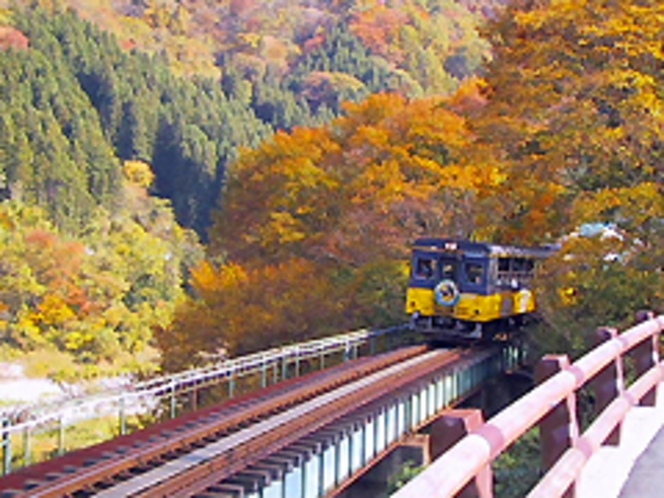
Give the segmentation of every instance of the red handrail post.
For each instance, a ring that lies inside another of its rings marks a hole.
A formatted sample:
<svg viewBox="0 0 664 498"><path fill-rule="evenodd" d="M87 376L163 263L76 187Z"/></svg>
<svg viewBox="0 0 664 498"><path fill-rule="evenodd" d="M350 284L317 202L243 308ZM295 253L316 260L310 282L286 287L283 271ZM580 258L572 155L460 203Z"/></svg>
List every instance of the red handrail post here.
<svg viewBox="0 0 664 498"><path fill-rule="evenodd" d="M430 448L432 461L439 457L467 435L480 428L485 423L480 409L455 409L448 412L433 422L431 426ZM493 476L491 468L488 464L457 494L455 498L493 498Z"/></svg>
<svg viewBox="0 0 664 498"><path fill-rule="evenodd" d="M647 340L632 349L637 378L642 375L659 362L659 334L654 334L649 341ZM656 398L656 385L644 395L638 404L641 406L655 406ZM655 318L655 312L647 310L641 310L636 313L636 322L641 323L651 319Z"/></svg>
<svg viewBox="0 0 664 498"><path fill-rule="evenodd" d="M545 473L552 468L559 458L572 446L573 442L578 436L578 427L576 409L576 396L574 392L555 407L539 422L540 434L540 442L542 461L542 471ZM535 367L535 381L539 384L563 370L567 369L570 365L569 357L565 355L545 355ZM574 496L574 489L572 485L563 496L568 497Z"/></svg>
<svg viewBox="0 0 664 498"><path fill-rule="evenodd" d="M597 374L590 382L590 386L594 392L595 399L594 408L594 417L597 417L624 389L624 383L622 359L620 355L614 363L608 365ZM596 330L594 338L594 347L617 337L618 333L617 329L608 327L601 327ZM622 424L618 424L603 444L614 445L620 444L620 433Z"/></svg>

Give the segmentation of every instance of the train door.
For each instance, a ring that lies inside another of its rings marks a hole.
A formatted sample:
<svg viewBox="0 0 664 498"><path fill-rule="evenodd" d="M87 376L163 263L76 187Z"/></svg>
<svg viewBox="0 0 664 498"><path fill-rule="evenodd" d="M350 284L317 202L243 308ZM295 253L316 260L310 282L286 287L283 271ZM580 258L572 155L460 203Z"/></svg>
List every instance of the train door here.
<svg viewBox="0 0 664 498"><path fill-rule="evenodd" d="M438 277L440 281L445 280L452 280L456 284L458 284L458 270L457 272L458 264L456 258L445 255L438 259Z"/></svg>
<svg viewBox="0 0 664 498"><path fill-rule="evenodd" d="M504 318L512 315L514 307L513 290L515 282L512 272L512 257L500 257L497 264L498 268L496 279L496 287L500 293L501 297L500 316Z"/></svg>
<svg viewBox="0 0 664 498"><path fill-rule="evenodd" d="M458 282L458 261L455 255L446 253L438 257L437 262L437 283L434 289L434 300L442 308L437 311L445 315L449 315L453 313L453 309L460 298L460 290Z"/></svg>
<svg viewBox="0 0 664 498"><path fill-rule="evenodd" d="M486 294L487 282L487 272L488 262L486 258L472 257L465 257L463 262L460 282L461 280L462 291L477 294Z"/></svg>

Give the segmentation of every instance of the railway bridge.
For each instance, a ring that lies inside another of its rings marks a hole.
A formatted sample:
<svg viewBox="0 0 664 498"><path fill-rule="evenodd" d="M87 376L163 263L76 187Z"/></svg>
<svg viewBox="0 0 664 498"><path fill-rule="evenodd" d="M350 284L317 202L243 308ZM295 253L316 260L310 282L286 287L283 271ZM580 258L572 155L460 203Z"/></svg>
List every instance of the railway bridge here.
<svg viewBox="0 0 664 498"><path fill-rule="evenodd" d="M66 402L26 419L8 418L3 424L3 475L0 481L0 497L31 496L172 496L286 498L354 497L352 483L377 464L415 447L433 461L422 473L395 494L396 498L451 496L492 496L492 461L534 425L540 428L544 468L549 470L531 492L532 497L571 496L612 496L587 487L596 471L607 466L604 448L625 440L636 419L641 437L658 429L662 419L654 405L663 370L658 357L659 336L664 326L664 319L641 312L640 324L620 335L614 329L599 329L597 348L572 364L566 356L546 356L536 370L538 386L484 423L481 410L455 408L499 374L513 370L519 363L519 351L509 344L479 349L432 350L418 345L396 347L402 328L359 332L277 349L148 382L134 390L98 396L67 407ZM65 439L69 422L106 414L117 420L119 437L90 447L69 452ZM56 458L32 465L31 439L46 426L57 438ZM141 430L130 432L128 422L141 405L161 412L165 420ZM576 397L585 388L593 390L595 417L587 429L578 419ZM223 384L225 401L202 408L205 398L216 399ZM613 456L614 465L625 469L625 455ZM386 496L385 491L364 491L360 496ZM598 482L615 481L618 472ZM15 463L26 465L12 472ZM177 416L188 405L190 412Z"/></svg>
<svg viewBox="0 0 664 498"><path fill-rule="evenodd" d="M436 421L441 410L455 406L481 391L484 384L518 365L519 351L510 345L460 349L432 349L424 345L403 344L412 340L406 326L376 331L367 330L271 350L236 359L225 360L214 366L153 380L128 390L36 409L28 415L5 419L2 430L4 478L0 479L0 497L104 496L197 496L316 497L342 495L351 482L398 448L410 448L421 456L428 446L426 437L413 435L419 430ZM108 423L110 417L117 424L119 436L92 447L71 451L69 426L90 418ZM146 409L160 413L165 420L132 432L132 415ZM35 442L45 434L53 436L52 452L61 455L39 463Z"/></svg>
<svg viewBox="0 0 664 498"><path fill-rule="evenodd" d="M528 494L528 498L572 497L581 498L653 498L661 495L661 465L664 461L664 406L663 395L664 364L660 360L660 337L664 327L664 316L656 316L651 312L642 311L637 314L637 325L621 333L608 327L596 330L597 347L573 363L564 355L551 355L543 357L536 370L539 385L485 423L478 412L448 414L451 423L456 422L464 432L453 446L419 475L396 493L393 498L470 496L493 497L491 462L534 426L539 428L544 475ZM577 400L584 389L592 396L594 408L589 420L581 420Z"/></svg>

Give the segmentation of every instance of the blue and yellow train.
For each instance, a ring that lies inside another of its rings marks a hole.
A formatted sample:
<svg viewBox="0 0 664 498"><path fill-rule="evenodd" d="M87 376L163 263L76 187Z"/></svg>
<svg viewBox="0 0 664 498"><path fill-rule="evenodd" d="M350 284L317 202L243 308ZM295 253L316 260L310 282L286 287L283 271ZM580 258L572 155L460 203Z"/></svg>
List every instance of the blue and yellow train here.
<svg viewBox="0 0 664 498"><path fill-rule="evenodd" d="M415 241L412 252L411 271L406 300L406 309L416 330L440 340L465 338L470 339L492 339L496 334L515 330L537 310L532 285L538 263L555 251L553 247L532 248L440 238L420 238Z"/></svg>

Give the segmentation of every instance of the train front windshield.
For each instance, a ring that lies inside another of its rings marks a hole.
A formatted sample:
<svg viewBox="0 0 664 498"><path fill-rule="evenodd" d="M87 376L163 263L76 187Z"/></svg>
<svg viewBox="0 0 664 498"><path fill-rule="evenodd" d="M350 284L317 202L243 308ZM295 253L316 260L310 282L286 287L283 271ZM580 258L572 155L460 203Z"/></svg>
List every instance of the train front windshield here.
<svg viewBox="0 0 664 498"><path fill-rule="evenodd" d="M427 280L432 279L435 275L435 261L432 257L419 255L415 257L415 260L413 266L413 277L417 280Z"/></svg>
<svg viewBox="0 0 664 498"><path fill-rule="evenodd" d="M421 281L432 281L437 282L444 279L457 280L457 260L447 257L440 257L436 255L419 254L414 256L412 276L414 280Z"/></svg>

